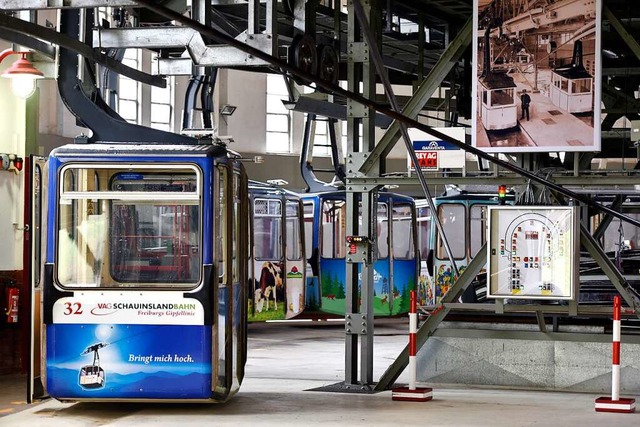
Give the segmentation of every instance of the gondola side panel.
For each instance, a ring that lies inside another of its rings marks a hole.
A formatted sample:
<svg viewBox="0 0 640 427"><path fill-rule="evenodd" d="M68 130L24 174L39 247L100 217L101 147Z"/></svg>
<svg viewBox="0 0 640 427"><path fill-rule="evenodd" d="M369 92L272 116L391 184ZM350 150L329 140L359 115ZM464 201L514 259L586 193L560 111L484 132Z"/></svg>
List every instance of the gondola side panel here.
<svg viewBox="0 0 640 427"><path fill-rule="evenodd" d="M178 293L151 295L147 293L135 297L131 295L123 296L118 293L104 292L100 294L76 295L56 301L53 311L53 324L47 326L47 389L53 397L75 399L112 398L178 399L209 398L211 387L211 326L204 326L204 309L198 301L184 298Z"/></svg>

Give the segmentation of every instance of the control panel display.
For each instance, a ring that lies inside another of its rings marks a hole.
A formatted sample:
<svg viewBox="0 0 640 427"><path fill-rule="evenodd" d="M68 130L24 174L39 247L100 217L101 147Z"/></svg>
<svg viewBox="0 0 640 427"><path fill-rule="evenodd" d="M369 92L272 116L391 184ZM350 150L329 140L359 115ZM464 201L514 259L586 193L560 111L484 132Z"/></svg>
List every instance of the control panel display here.
<svg viewBox="0 0 640 427"><path fill-rule="evenodd" d="M576 207L497 206L488 208L488 297L495 298L528 299L574 299L576 294L579 248L579 237L578 212Z"/></svg>

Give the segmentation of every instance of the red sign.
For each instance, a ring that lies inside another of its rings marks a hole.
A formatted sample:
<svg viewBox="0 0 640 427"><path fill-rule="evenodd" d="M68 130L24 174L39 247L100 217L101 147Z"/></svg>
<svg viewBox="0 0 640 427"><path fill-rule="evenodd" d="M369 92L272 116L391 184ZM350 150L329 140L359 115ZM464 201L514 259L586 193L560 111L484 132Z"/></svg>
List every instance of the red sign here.
<svg viewBox="0 0 640 427"><path fill-rule="evenodd" d="M419 166L424 170L429 170L433 171L438 170L438 151L416 151L416 156L418 160Z"/></svg>

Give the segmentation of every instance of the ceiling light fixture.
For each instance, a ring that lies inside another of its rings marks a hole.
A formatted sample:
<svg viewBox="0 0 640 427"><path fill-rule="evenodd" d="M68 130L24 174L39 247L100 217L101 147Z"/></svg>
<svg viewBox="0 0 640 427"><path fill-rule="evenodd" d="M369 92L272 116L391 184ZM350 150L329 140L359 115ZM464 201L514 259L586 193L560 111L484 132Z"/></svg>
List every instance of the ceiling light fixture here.
<svg viewBox="0 0 640 427"><path fill-rule="evenodd" d="M37 79L44 78L44 74L35 68L31 62L26 59L27 52L18 52L8 49L0 52L0 63L8 56L16 54L17 55L23 55L1 75L3 77L10 78L13 93L20 98L25 99L29 97L35 92Z"/></svg>

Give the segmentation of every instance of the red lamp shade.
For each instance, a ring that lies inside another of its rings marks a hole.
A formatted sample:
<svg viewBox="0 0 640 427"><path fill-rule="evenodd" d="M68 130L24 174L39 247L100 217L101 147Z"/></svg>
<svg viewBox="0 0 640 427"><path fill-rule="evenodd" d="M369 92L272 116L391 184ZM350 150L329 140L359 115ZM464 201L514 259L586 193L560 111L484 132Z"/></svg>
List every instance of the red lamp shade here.
<svg viewBox="0 0 640 427"><path fill-rule="evenodd" d="M26 54L22 52L23 56L17 60L3 73L3 77L12 78L18 76L30 76L33 78L43 78L44 74L40 71L35 68L32 63L25 58Z"/></svg>
<svg viewBox="0 0 640 427"><path fill-rule="evenodd" d="M36 87L35 79L39 79L44 78L43 73L35 68L31 62L26 59L27 52L15 52L9 49L0 52L0 62L7 56L17 54L22 55L22 57L13 63L2 75L2 77L10 78L13 92L17 96L25 99L32 95L35 91Z"/></svg>

